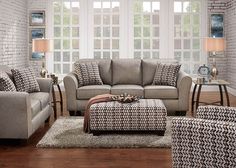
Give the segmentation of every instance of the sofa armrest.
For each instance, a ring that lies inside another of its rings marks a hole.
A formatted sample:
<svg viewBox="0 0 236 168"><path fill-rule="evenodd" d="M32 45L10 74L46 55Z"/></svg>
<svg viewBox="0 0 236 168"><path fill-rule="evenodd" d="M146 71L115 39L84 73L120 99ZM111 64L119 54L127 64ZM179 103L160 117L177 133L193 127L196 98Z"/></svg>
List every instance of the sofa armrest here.
<svg viewBox="0 0 236 168"><path fill-rule="evenodd" d="M214 106L199 106L197 110L197 115L196 117L198 118L212 120L223 121L228 122L232 122L236 123L236 108L234 107L215 106Z"/></svg>
<svg viewBox="0 0 236 168"><path fill-rule="evenodd" d="M177 81L177 85L179 97L179 111L187 111L189 108L189 100L190 90L192 83L192 79L189 75L182 71L180 71L178 77Z"/></svg>
<svg viewBox="0 0 236 168"><path fill-rule="evenodd" d="M67 106L67 110L72 111L77 111L77 106L76 99L77 101L76 94L76 90L78 87L78 82L77 78L74 73L70 73L66 75L63 80L65 88L66 94Z"/></svg>
<svg viewBox="0 0 236 168"><path fill-rule="evenodd" d="M186 118L174 118L172 121L172 158L173 167L221 167L224 165L231 167L236 167L236 157L235 153L236 149L236 124L231 122L225 122L219 121L198 119Z"/></svg>
<svg viewBox="0 0 236 168"><path fill-rule="evenodd" d="M46 92L50 93L51 92L52 84L53 83L51 78L37 78L37 81L39 85L41 93L42 92Z"/></svg>
<svg viewBox="0 0 236 168"><path fill-rule="evenodd" d="M31 120L32 118L30 101L29 94L25 92L0 92L0 138L10 138L27 139L32 131L32 127Z"/></svg>

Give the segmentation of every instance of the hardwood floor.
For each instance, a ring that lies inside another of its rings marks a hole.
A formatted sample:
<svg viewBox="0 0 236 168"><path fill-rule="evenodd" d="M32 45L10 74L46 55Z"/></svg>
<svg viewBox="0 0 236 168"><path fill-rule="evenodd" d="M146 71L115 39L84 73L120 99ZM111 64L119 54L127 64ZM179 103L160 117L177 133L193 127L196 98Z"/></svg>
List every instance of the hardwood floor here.
<svg viewBox="0 0 236 168"><path fill-rule="evenodd" d="M30 167L37 168L68 168L81 167L92 168L90 167L103 168L109 167L116 168L127 168L134 167L149 168L156 167L167 168L171 167L171 149L159 148L154 148L148 149L144 148L134 149L89 149L83 148L61 149L44 149L35 147L37 143L43 136L54 122L53 115L51 116L50 123L43 126L33 134L31 138L27 142L7 140L0 140L0 168L8 167L11 168L19 167L22 168ZM206 92L201 95L201 99L205 101L216 101L219 97L217 93L211 92ZM230 95L231 106L236 106L236 97ZM68 115L65 109L65 104L64 107L64 115ZM188 111L187 115L189 116L192 114ZM58 107L58 117L60 111Z"/></svg>

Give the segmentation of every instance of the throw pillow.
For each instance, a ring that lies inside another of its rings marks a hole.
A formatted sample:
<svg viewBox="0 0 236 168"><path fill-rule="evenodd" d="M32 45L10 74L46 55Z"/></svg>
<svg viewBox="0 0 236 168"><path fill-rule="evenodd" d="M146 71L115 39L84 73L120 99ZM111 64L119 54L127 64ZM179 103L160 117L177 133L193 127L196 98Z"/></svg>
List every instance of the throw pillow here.
<svg viewBox="0 0 236 168"><path fill-rule="evenodd" d="M76 62L74 65L74 72L77 76L78 82L79 84L79 88L80 86L93 85L102 85L103 83L101 79L99 71L98 64L97 62L88 62L84 63Z"/></svg>
<svg viewBox="0 0 236 168"><path fill-rule="evenodd" d="M36 92L40 91L39 85L36 79L33 69L29 67L30 68L18 69L14 69L10 70L12 71L13 78L16 86L16 90L20 92L27 92L29 93Z"/></svg>
<svg viewBox="0 0 236 168"><path fill-rule="evenodd" d="M177 83L177 76L180 69L181 65L177 65L169 64L171 65L163 64L159 64L161 63L157 64L157 66L153 82L153 85L165 85L172 86L176 87Z"/></svg>
<svg viewBox="0 0 236 168"><path fill-rule="evenodd" d="M14 91L12 92L16 91L16 88L14 84L7 74L8 73L0 71L0 91Z"/></svg>

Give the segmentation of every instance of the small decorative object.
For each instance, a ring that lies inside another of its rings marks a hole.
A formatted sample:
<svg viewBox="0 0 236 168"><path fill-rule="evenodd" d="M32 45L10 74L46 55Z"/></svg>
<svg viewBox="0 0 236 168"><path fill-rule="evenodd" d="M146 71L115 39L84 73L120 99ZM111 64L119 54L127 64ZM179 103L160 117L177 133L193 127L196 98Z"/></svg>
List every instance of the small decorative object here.
<svg viewBox="0 0 236 168"><path fill-rule="evenodd" d="M207 82L209 79L210 74L210 70L209 67L207 67L204 63L204 65L199 67L198 70L199 75L203 78L203 82Z"/></svg>
<svg viewBox="0 0 236 168"><path fill-rule="evenodd" d="M126 93L116 96L113 96L112 99L113 101L117 101L123 103L129 103L137 101L142 97L138 96L132 96Z"/></svg>
<svg viewBox="0 0 236 168"><path fill-rule="evenodd" d="M209 36L213 37L222 38L223 36L223 27L224 25L223 14L211 14L210 20L211 18L210 23L211 27L210 28L211 35Z"/></svg>
<svg viewBox="0 0 236 168"><path fill-rule="evenodd" d="M44 26L45 24L45 11L31 11L30 14L30 26Z"/></svg>
<svg viewBox="0 0 236 168"><path fill-rule="evenodd" d="M31 43L33 39L41 39L45 37L45 28L32 28L34 29L30 29L30 41Z"/></svg>

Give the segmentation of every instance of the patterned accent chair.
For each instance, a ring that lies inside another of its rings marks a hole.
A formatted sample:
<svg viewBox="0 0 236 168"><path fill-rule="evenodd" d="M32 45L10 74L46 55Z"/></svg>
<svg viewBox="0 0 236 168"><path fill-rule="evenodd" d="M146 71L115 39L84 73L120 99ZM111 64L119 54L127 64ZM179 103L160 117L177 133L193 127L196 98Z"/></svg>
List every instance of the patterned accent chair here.
<svg viewBox="0 0 236 168"><path fill-rule="evenodd" d="M172 122L172 151L173 167L232 167L236 168L236 108L231 107L213 106L200 106L197 110L197 118L174 118Z"/></svg>

